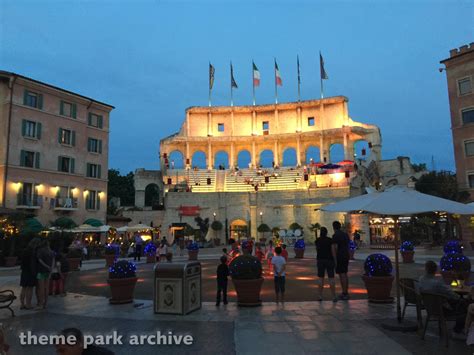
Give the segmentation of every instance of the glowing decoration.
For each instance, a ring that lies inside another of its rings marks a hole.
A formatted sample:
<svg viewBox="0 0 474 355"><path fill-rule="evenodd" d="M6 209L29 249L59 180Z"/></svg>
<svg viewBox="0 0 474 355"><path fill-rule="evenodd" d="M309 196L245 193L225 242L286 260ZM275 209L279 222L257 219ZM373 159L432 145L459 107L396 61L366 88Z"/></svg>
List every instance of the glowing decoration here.
<svg viewBox="0 0 474 355"><path fill-rule="evenodd" d="M152 242L148 242L150 243L147 243L144 249L144 251L145 255L149 256L153 256L156 255L156 251L157 249L156 245Z"/></svg>
<svg viewBox="0 0 474 355"><path fill-rule="evenodd" d="M300 239L295 243L294 248L297 249L305 249L305 244L304 239Z"/></svg>
<svg viewBox="0 0 474 355"><path fill-rule="evenodd" d="M232 260L229 266L230 275L234 279L244 280L257 279L261 278L262 274L262 266L260 261L256 257L249 255L240 255Z"/></svg>
<svg viewBox="0 0 474 355"><path fill-rule="evenodd" d="M451 283L452 288L453 287L457 287L458 285L458 281L457 280L453 280Z"/></svg>
<svg viewBox="0 0 474 355"><path fill-rule="evenodd" d="M456 273L463 273L470 272L471 268L471 262L467 257L460 253L451 253L447 254L441 258L440 263L441 270L444 272L448 271L452 271Z"/></svg>
<svg viewBox="0 0 474 355"><path fill-rule="evenodd" d="M412 242L410 241L405 241L401 244L400 249L400 251L404 252L413 251L414 251L414 246Z"/></svg>
<svg viewBox="0 0 474 355"><path fill-rule="evenodd" d="M199 245L195 242L194 241L190 242L187 246L187 249L191 251L195 251L199 249Z"/></svg>
<svg viewBox="0 0 474 355"><path fill-rule="evenodd" d="M463 250L462 251L462 246L458 240L450 240L446 242L443 249L445 254L462 254Z"/></svg>
<svg viewBox="0 0 474 355"><path fill-rule="evenodd" d="M352 240L349 241L349 246L350 250L354 250L353 251L357 249L357 247L356 243Z"/></svg>
<svg viewBox="0 0 474 355"><path fill-rule="evenodd" d="M125 260L121 260L116 262L109 268L109 278L112 279L133 278L136 277L136 265L132 262Z"/></svg>
<svg viewBox="0 0 474 355"><path fill-rule="evenodd" d="M392 264L390 260L387 256L383 254L378 253L369 255L365 261L364 265L365 275L373 277L381 277L390 276L392 272Z"/></svg>

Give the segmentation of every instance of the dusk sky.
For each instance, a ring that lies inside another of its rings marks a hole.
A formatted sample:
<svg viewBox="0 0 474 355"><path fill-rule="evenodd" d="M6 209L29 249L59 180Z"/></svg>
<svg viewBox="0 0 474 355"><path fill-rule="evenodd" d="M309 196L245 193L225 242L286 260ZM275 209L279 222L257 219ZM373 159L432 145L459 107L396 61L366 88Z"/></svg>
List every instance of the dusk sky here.
<svg viewBox="0 0 474 355"><path fill-rule="evenodd" d="M34 1L14 0L0 0L0 69L16 72L108 103L116 107L111 116L110 149L110 167L119 169L123 173L140 168L157 169L159 140L179 130L189 106L208 105L208 62L212 62L216 69L213 105L228 105L230 100L229 87L229 61L233 61L235 78L239 87L234 93L235 105L252 104L251 63L253 59L261 71L261 85L257 90L257 103L272 103L274 98L273 57L277 58L284 85L279 90L279 102L297 101L296 54L300 58L302 82L302 99L320 98L318 52L323 53L329 78L325 83L325 96L343 95L349 97L349 114L354 120L378 125L382 131L384 160L401 155L411 157L414 162L426 162L430 168L433 155L436 168L454 170L454 163L445 72L438 72L439 61L449 56L449 50L474 41L474 1L435 1L374 1L301 1L295 0L217 1L87 0L83 1L51 0Z"/></svg>

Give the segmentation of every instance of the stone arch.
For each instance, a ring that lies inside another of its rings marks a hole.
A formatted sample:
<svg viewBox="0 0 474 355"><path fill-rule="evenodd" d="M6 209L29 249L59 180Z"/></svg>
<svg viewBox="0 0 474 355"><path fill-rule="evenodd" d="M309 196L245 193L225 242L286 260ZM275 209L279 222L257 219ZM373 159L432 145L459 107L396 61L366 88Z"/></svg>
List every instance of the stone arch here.
<svg viewBox="0 0 474 355"><path fill-rule="evenodd" d="M248 150L244 149L242 150L240 150L237 155L237 166L240 168L247 168L249 164L250 162L251 164L251 154Z"/></svg>
<svg viewBox="0 0 474 355"><path fill-rule="evenodd" d="M369 148L368 141L364 139L360 139L356 141L355 140L353 147L354 154L354 158L361 159L365 159L369 154Z"/></svg>
<svg viewBox="0 0 474 355"><path fill-rule="evenodd" d="M336 163L341 161L344 160L344 148L342 143L332 143L329 149L329 162L332 163Z"/></svg>
<svg viewBox="0 0 474 355"><path fill-rule="evenodd" d="M168 160L169 168L172 169L180 169L184 168L184 154L180 151L181 150L175 149L168 154Z"/></svg>
<svg viewBox="0 0 474 355"><path fill-rule="evenodd" d="M225 166L223 167L226 169L230 168L229 167L229 155L226 151L222 150L219 150L219 151L215 153L214 160L214 168L217 169L218 169L219 165Z"/></svg>
<svg viewBox="0 0 474 355"><path fill-rule="evenodd" d="M145 192L145 207L149 207L156 208L160 205L160 190L157 184L153 183L146 185Z"/></svg>
<svg viewBox="0 0 474 355"><path fill-rule="evenodd" d="M238 241L242 238L246 238L249 232L247 222L243 219L236 219L231 222L229 227L230 231L230 238L232 238Z"/></svg>
<svg viewBox="0 0 474 355"><path fill-rule="evenodd" d="M398 185L398 180L396 179L391 179L386 183L386 187L394 186Z"/></svg>
<svg viewBox="0 0 474 355"><path fill-rule="evenodd" d="M202 151L201 150L197 150L192 154L191 165L192 167L196 167L200 169L206 169L207 167L206 162L207 162L206 158L206 154Z"/></svg>
<svg viewBox="0 0 474 355"><path fill-rule="evenodd" d="M282 154L282 166L296 166L297 164L297 156L296 149L292 147L285 147Z"/></svg>
<svg viewBox="0 0 474 355"><path fill-rule="evenodd" d="M308 164L312 161L313 162L319 162L320 160L320 149L319 147L310 145L306 149L306 155L305 159L307 164Z"/></svg>
<svg viewBox="0 0 474 355"><path fill-rule="evenodd" d="M268 168L268 167L272 167L272 163L274 163L274 154L272 150L270 149L264 149L260 151L259 156L258 164L263 167Z"/></svg>

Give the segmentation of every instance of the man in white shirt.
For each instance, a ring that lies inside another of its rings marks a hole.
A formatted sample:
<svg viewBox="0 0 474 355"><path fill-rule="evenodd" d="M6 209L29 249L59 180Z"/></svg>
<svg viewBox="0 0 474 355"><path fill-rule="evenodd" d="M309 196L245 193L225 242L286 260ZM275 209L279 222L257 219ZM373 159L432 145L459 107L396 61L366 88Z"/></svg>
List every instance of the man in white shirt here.
<svg viewBox="0 0 474 355"><path fill-rule="evenodd" d="M284 303L285 283L285 276L286 262L285 258L281 255L282 251L282 247L275 247L275 253L276 255L272 258L271 262L273 266L276 300L277 304L280 300Z"/></svg>

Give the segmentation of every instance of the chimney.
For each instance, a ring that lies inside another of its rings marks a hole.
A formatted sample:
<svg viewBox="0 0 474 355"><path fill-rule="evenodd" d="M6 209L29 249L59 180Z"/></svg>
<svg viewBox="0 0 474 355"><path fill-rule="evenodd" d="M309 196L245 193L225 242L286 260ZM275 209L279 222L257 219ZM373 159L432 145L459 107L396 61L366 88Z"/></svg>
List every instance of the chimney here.
<svg viewBox="0 0 474 355"><path fill-rule="evenodd" d="M460 53L464 53L468 51L469 50L469 46L468 45L464 45L460 47Z"/></svg>
<svg viewBox="0 0 474 355"><path fill-rule="evenodd" d="M453 57L457 55L458 54L458 50L456 47L455 49L451 49L450 52L450 57Z"/></svg>

